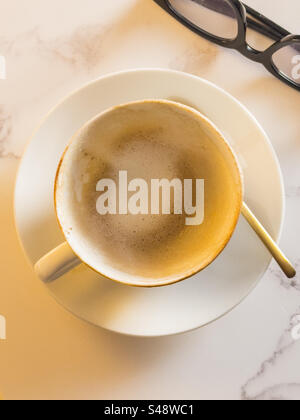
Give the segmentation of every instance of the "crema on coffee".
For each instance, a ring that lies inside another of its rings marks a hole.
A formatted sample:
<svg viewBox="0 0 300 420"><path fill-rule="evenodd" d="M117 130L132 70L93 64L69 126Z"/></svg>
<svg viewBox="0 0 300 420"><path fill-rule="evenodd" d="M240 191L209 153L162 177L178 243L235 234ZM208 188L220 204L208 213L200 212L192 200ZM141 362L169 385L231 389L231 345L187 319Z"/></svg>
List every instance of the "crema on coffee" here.
<svg viewBox="0 0 300 420"><path fill-rule="evenodd" d="M239 168L230 148L216 129L209 121L191 108L168 101L153 101L149 100L116 107L98 116L75 135L66 152L57 176L56 189L56 199L58 219L72 248L87 264L107 277L114 279L124 278L127 283L145 283L150 286L164 282L188 277L205 267L222 251L235 227L241 208L242 186Z"/></svg>

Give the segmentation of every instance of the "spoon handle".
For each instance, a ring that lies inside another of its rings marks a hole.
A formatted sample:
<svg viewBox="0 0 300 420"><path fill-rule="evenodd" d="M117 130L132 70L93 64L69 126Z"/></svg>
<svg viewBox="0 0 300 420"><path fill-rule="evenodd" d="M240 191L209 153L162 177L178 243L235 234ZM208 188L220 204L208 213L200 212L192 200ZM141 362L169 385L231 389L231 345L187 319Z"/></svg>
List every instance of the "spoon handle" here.
<svg viewBox="0 0 300 420"><path fill-rule="evenodd" d="M245 218L249 224L253 229L265 245L279 265L285 274L288 278L292 278L296 276L296 271L290 262L280 249L279 247L256 217L249 208L244 201L242 209L242 213Z"/></svg>

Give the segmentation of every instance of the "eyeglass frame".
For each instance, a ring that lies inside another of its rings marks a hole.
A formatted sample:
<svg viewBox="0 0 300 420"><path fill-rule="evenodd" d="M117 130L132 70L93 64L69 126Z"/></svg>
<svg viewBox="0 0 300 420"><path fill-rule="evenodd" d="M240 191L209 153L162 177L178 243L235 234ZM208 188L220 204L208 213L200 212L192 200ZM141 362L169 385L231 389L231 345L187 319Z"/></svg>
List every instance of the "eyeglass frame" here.
<svg viewBox="0 0 300 420"><path fill-rule="evenodd" d="M178 21L197 34L214 43L224 47L236 50L249 59L253 61L261 64L275 77L300 92L300 85L289 78L288 76L278 69L273 60L274 54L281 49L292 44L299 43L299 52L300 50L300 35L294 35L274 22L250 7L238 0L226 0L235 9L238 25L238 33L236 39L225 39L212 34L199 27L184 16L174 9L169 0L154 0L155 2ZM249 27L274 40L276 42L264 51L259 51L248 44L246 36L248 27Z"/></svg>

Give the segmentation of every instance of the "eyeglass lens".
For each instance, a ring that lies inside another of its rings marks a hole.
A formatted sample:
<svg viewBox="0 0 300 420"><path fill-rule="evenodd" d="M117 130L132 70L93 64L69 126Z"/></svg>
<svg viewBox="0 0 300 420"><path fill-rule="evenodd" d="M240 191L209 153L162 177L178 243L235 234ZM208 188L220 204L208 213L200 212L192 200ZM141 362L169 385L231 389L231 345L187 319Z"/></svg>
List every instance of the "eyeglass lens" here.
<svg viewBox="0 0 300 420"><path fill-rule="evenodd" d="M228 40L232 40L236 38L238 34L238 22L235 9L232 6L227 0L169 0L169 2L175 12L182 16L194 25L214 36Z"/></svg>
<svg viewBox="0 0 300 420"><path fill-rule="evenodd" d="M299 85L300 87L300 42L297 43L295 42L278 50L273 56L273 62L276 68L285 76L291 81Z"/></svg>

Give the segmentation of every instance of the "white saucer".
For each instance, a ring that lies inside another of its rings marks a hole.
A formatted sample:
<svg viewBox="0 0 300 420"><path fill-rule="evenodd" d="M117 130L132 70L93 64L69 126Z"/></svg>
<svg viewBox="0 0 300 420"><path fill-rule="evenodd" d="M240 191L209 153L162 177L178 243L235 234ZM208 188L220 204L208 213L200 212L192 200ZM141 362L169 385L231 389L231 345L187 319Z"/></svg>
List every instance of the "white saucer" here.
<svg viewBox="0 0 300 420"><path fill-rule="evenodd" d="M84 87L67 98L50 113L34 135L21 163L16 186L15 201L16 224L24 250L32 265L42 256L64 240L58 227L53 206L53 184L57 165L66 145L74 133L88 120L109 107L130 101L156 98L177 100L196 107L212 120L221 130L235 149L244 172L246 200L274 237L278 239L282 228L284 209L284 193L281 173L276 156L268 139L261 127L243 106L228 94L210 83L193 76L168 70L139 70L119 73L102 78ZM251 291L265 272L272 258L242 218L233 237L223 254L205 271L179 284L156 289L146 289L124 286L105 279L83 266L46 287L63 306L82 319L115 332L139 336L157 336L175 334L198 328L218 319L239 304Z"/></svg>

